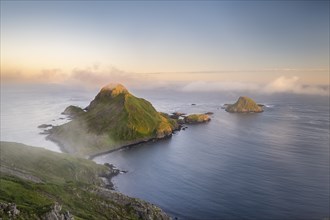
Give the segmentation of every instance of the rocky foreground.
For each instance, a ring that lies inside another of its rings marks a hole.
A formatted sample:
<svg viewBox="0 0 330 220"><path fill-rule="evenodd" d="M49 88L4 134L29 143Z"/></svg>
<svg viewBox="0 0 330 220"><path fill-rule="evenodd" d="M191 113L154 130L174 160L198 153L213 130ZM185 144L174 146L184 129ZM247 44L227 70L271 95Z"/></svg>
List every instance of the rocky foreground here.
<svg viewBox="0 0 330 220"><path fill-rule="evenodd" d="M43 149L10 142L0 142L1 157L0 181L1 185L0 192L0 219L43 219L47 220L62 219L62 220L81 219L171 219L161 209L154 205L144 201L126 196L122 194L109 189L106 184L102 179L111 177L116 171L109 166L99 165L92 161L63 154L53 152Z"/></svg>

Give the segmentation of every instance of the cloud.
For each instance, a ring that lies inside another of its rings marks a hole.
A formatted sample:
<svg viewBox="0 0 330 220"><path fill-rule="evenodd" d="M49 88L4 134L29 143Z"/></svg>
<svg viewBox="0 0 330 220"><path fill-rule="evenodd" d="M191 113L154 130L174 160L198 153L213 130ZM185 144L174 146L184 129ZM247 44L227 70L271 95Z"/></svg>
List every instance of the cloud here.
<svg viewBox="0 0 330 220"><path fill-rule="evenodd" d="M120 70L113 67L107 68L101 68L98 66L93 65L95 66L91 67L83 68L77 68L73 70L69 78L70 83L81 84L83 84L89 86L100 86L107 83L108 82L121 82L125 83L130 78L131 78L129 75L124 72Z"/></svg>
<svg viewBox="0 0 330 220"><path fill-rule="evenodd" d="M188 84L182 88L182 90L187 92L194 91L200 92L217 91L235 91L252 90L256 90L260 88L261 87L257 84L252 83L232 82L210 82L201 81L197 82L193 82Z"/></svg>
<svg viewBox="0 0 330 220"><path fill-rule="evenodd" d="M270 94L275 93L288 93L303 94L318 95L329 96L329 86L308 85L304 85L299 82L299 77L295 76L291 77L282 76L277 78L269 83L265 85L258 84L254 83L232 82L213 82L201 81L189 83L182 87L182 91L189 92L202 92L231 91L235 92L239 91L244 92L244 91L259 92Z"/></svg>
<svg viewBox="0 0 330 220"><path fill-rule="evenodd" d="M1 83L2 81L9 82L14 82L18 80L16 79L20 79L24 77L24 75L19 71L15 71L7 72L3 73L1 69Z"/></svg>
<svg viewBox="0 0 330 220"><path fill-rule="evenodd" d="M272 93L275 92L292 92L297 91L297 90L300 86L298 82L299 80L300 79L296 76L290 77L281 76L265 86L263 89L266 92Z"/></svg>
<svg viewBox="0 0 330 220"><path fill-rule="evenodd" d="M67 83L72 84L90 87L95 87L99 88L109 83L119 83L124 84L127 88L144 89L150 89L162 87L164 84L164 82L158 81L148 74L131 72L124 71L114 67L105 67L98 65L92 65L94 66L83 68L77 68L73 70L68 79Z"/></svg>
<svg viewBox="0 0 330 220"><path fill-rule="evenodd" d="M263 86L262 91L266 92L267 93L292 93L301 94L322 95L328 95L329 97L329 86L308 85L304 85L299 82L299 77L295 76L290 77L282 76L267 84L264 88Z"/></svg>
<svg viewBox="0 0 330 220"><path fill-rule="evenodd" d="M68 72L65 72L58 68L45 69L36 74L24 74L19 71L13 71L5 73L1 73L1 82L19 82L58 83L95 88L99 88L111 82L114 83L121 83L130 89L142 89L146 90L159 89L168 89L187 92L216 92L214 91L243 92L248 91L265 93L269 94L278 93L286 93L305 94L329 96L329 84L321 86L317 85L311 85L301 84L299 76L281 76L266 84L259 84L251 82L227 81L192 81L192 78L180 81L161 79L156 74L129 72L110 66L106 67L99 64L95 64L84 68L76 68ZM188 76L194 73L190 72Z"/></svg>
<svg viewBox="0 0 330 220"><path fill-rule="evenodd" d="M42 80L40 81L53 82L63 81L66 80L68 77L68 75L61 71L63 70L56 68L53 69L43 69L40 74L38 74L34 77L37 79Z"/></svg>

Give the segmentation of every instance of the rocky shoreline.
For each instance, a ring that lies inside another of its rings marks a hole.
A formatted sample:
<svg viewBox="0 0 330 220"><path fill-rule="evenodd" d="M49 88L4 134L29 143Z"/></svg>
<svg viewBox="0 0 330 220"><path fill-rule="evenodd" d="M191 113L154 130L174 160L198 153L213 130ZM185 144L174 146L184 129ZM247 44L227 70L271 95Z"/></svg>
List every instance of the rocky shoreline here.
<svg viewBox="0 0 330 220"><path fill-rule="evenodd" d="M129 149L138 146L138 145L146 143L159 141L170 138L171 137L173 133L171 134L161 138L152 138L145 140L134 142L129 144L123 145L117 148L110 150L94 154L88 156L87 159L92 160L96 157L111 153L116 151L124 149Z"/></svg>
<svg viewBox="0 0 330 220"><path fill-rule="evenodd" d="M0 219L43 219L47 220L62 219L72 219L76 218L83 219L160 219L167 220L171 219L165 212L155 205L145 201L127 196L115 191L111 182L111 178L121 173L128 172L117 169L114 165L110 164L99 165L92 161L71 156L67 154L53 152L44 149L11 142L1 142L1 168L4 166L6 169L0 169L0 178L2 191L1 195L0 210ZM41 161L45 166L39 166ZM20 159L24 156L24 160Z"/></svg>

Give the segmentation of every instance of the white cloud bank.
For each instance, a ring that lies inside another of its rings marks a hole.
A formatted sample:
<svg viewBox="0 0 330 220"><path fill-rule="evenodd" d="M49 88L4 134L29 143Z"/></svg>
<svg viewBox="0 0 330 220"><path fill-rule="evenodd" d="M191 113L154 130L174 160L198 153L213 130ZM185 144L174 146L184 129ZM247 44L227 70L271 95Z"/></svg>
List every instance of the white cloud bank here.
<svg viewBox="0 0 330 220"><path fill-rule="evenodd" d="M220 91L247 91L267 93L269 94L274 93L288 93L303 94L318 95L329 96L329 85L327 86L308 85L304 85L299 82L299 77L295 76L291 77L282 76L269 83L264 85L253 83L231 82L204 82L206 81L193 82L188 84L182 88L183 91L190 92L196 91L197 92Z"/></svg>
<svg viewBox="0 0 330 220"><path fill-rule="evenodd" d="M106 67L98 65L94 65L84 68L76 68L69 72L64 72L58 68L42 70L39 74L31 75L26 75L19 72L12 72L7 74L1 73L1 81L27 82L52 83L56 83L89 87L95 87L99 88L111 82L124 84L127 88L142 89L147 89L168 88L179 91L190 92L196 92L223 91L234 92L247 91L271 94L274 93L287 93L304 94L330 96L329 92L329 82L325 85L321 86L317 85L305 85L301 83L299 77L295 76L281 76L270 82L265 84L229 81L195 81L191 82L185 81L171 81L161 80L151 74L143 73L137 73L124 71L110 66Z"/></svg>

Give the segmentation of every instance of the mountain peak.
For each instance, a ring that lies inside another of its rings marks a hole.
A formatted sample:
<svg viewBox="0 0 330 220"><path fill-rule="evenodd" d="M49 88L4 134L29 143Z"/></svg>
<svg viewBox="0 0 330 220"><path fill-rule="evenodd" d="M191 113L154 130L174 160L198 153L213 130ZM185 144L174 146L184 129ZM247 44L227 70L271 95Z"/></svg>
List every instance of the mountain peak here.
<svg viewBox="0 0 330 220"><path fill-rule="evenodd" d="M115 83L111 83L105 86L101 89L100 93L111 93L111 96L114 97L120 94L127 94L128 92L128 90L121 84Z"/></svg>

